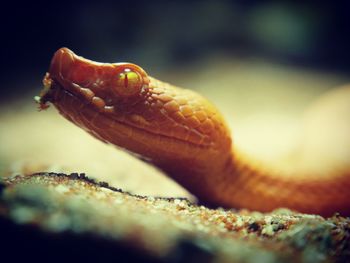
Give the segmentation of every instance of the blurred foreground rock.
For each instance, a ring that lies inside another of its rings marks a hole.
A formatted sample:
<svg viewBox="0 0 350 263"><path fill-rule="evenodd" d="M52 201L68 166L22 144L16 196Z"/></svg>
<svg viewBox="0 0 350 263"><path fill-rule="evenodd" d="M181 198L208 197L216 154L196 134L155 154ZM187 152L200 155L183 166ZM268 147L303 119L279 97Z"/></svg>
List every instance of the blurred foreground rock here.
<svg viewBox="0 0 350 263"><path fill-rule="evenodd" d="M314 215L300 214L287 210L281 209L268 214L254 212L217 209L210 209L190 203L187 199L147 197L134 195L88 178L83 174L39 173L27 176L19 176L3 179L1 184L0 213L0 229L3 253L11 256L12 260L24 259L40 261L84 260L141 262L350 262L350 219L337 215L327 219Z"/></svg>

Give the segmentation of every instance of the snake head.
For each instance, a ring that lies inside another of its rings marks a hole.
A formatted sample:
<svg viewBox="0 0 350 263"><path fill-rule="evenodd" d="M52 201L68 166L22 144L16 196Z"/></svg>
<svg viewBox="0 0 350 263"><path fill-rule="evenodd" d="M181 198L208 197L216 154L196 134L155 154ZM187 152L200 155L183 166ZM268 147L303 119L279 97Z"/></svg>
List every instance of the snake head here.
<svg viewBox="0 0 350 263"><path fill-rule="evenodd" d="M140 67L131 63L100 63L89 60L75 54L67 48L60 48L54 55L51 62L50 68L43 81L44 87L39 96L35 97L36 102L40 104L40 109L44 109L48 107L47 102L54 102L57 98L54 91L58 88L63 89L66 93L77 97L82 101L86 103L90 103L101 110L105 109L109 110L115 105L132 104L141 99L143 94L147 94L149 79L145 71Z"/></svg>
<svg viewBox="0 0 350 263"><path fill-rule="evenodd" d="M43 80L44 88L36 99L39 104L40 109L46 109L51 102L58 110L60 114L95 137L105 142L122 148L139 155L141 159L154 160L162 162L170 158L178 158L192 160L194 155L198 159L202 158L205 149L212 149L213 153L223 144L230 150L230 140L227 134L225 126L216 108L199 95L192 91L178 88L150 77L141 67L131 63L101 63L92 61L76 55L70 50L66 48L60 48L53 56L50 67Z"/></svg>

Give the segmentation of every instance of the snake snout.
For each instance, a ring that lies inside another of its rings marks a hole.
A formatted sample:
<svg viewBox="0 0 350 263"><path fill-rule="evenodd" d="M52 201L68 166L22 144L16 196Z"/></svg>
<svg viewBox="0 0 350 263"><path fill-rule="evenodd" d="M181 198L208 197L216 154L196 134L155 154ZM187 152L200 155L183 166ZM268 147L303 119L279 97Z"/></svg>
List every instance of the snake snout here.
<svg viewBox="0 0 350 263"><path fill-rule="evenodd" d="M73 66L76 59L76 55L70 50L67 48L60 48L60 49L56 51L52 59L50 69L50 73L51 75L57 77L55 78L60 78L67 79Z"/></svg>

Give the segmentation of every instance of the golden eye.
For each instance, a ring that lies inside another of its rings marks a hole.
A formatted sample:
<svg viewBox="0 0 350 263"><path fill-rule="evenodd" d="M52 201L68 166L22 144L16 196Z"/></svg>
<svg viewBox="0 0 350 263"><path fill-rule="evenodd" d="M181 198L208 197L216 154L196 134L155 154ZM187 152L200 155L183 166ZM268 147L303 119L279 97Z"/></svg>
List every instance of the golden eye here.
<svg viewBox="0 0 350 263"><path fill-rule="evenodd" d="M139 93L143 85L143 81L141 76L136 72L135 72L128 68L126 68L120 73L119 74L116 81L116 91L118 95L125 96L131 96L135 95Z"/></svg>

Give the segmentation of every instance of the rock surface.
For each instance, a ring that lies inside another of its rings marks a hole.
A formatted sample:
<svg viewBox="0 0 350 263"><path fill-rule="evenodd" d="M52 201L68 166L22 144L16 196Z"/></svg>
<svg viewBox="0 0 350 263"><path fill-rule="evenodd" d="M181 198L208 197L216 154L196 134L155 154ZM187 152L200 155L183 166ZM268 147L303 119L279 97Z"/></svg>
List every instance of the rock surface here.
<svg viewBox="0 0 350 263"><path fill-rule="evenodd" d="M93 180L81 174L38 173L26 176L17 176L3 179L1 184L0 211L0 229L2 238L5 242L3 249L12 255L13 259L21 258L34 259L38 261L51 260L124 260L128 262L310 262L350 262L350 219L335 215L328 219L315 215L299 214L286 209L282 209L267 213L218 209L211 209L194 204L184 198L169 198L134 195L110 186L106 183Z"/></svg>

